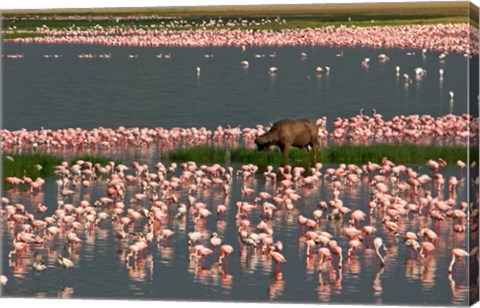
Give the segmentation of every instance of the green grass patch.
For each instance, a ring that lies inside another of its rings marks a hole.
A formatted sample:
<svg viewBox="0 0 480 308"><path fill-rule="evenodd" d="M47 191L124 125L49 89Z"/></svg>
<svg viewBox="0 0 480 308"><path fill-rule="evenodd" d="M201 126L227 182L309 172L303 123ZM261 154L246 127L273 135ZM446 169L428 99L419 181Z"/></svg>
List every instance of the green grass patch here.
<svg viewBox="0 0 480 308"><path fill-rule="evenodd" d="M2 36L2 40L10 40L24 38L28 38L43 37L46 35L34 32L19 32L21 33L15 32L11 32L13 33L3 33Z"/></svg>
<svg viewBox="0 0 480 308"><path fill-rule="evenodd" d="M3 178L12 177L22 178L25 176L32 178L34 180L38 177L47 177L53 174L54 166L58 165L64 160L60 157L54 156L54 155L38 153L14 154L4 153L3 157Z"/></svg>
<svg viewBox="0 0 480 308"><path fill-rule="evenodd" d="M181 19L198 23L211 18L217 20L221 17L224 22L237 19L260 21L267 18L271 20L277 17L287 20L286 24L279 24L273 23L260 26L251 25L238 27L242 29L262 30L267 29L271 30L290 29L315 28L330 26L383 26L392 25L459 23L466 23L470 21L474 27L478 27L478 11L466 2L454 2L400 3L318 4L278 5L214 6L179 7L123 8L89 9L18 10L7 10L3 12L3 30L14 27L18 30L35 31L36 28L46 25L51 29L68 29L74 25L82 30L91 29L97 24L103 27L148 28L152 25L159 26L162 22L167 24L174 20ZM124 20L125 16L133 17L138 16L152 16L152 18L143 18ZM170 30L196 30L195 26L191 28L170 28ZM71 16L83 16L86 20L68 19ZM91 20L87 18L101 16L107 18L102 20ZM3 39L13 38L11 34ZM66 19L57 19L61 17Z"/></svg>
<svg viewBox="0 0 480 308"><path fill-rule="evenodd" d="M317 16L328 15L361 16L367 15L372 16L382 15L387 16L456 16L465 15L469 9L468 2L450 1L452 2L424 2L370 3L318 4L256 5L203 6L179 7L166 7L122 8L58 9L34 10L4 10L2 15L6 18L32 16L68 16L73 15L96 16L144 16L153 15L178 18L201 18L215 16L226 18L264 16L299 16L312 15Z"/></svg>
<svg viewBox="0 0 480 308"><path fill-rule="evenodd" d="M410 144L402 145L395 145L380 144L376 145L362 146L350 145L330 146L327 148L321 148L318 153L318 161L324 163L329 163L364 164L369 161L374 162L380 162L383 157L386 157L396 164L424 164L430 159L435 159L442 158L449 163L453 163L459 160L465 161L467 156L467 147L456 146L450 147L430 145L426 146ZM275 150L260 152L256 150L243 148L242 147L230 149L209 147L202 146L185 149L176 149L168 152L163 155L163 159L177 162L194 161L198 163L222 163L226 162L243 163L252 163L262 167L269 165L280 165L286 162L280 152ZM288 162L297 165L305 165L309 163L311 159L311 153L298 149L294 148L289 152ZM478 149L473 149L471 155L478 155Z"/></svg>
<svg viewBox="0 0 480 308"><path fill-rule="evenodd" d="M27 153L19 154L5 153L2 157L3 165L3 180L7 177L13 177L22 178L25 176L32 178L34 180L38 177L46 178L53 175L54 171L54 167L60 164L64 161L64 158L50 154L40 153ZM98 163L103 166L106 166L110 161L114 161L116 165L122 163L118 160L103 156L81 155L80 156L76 156L70 160L70 166L79 160L88 161L92 162L94 164Z"/></svg>

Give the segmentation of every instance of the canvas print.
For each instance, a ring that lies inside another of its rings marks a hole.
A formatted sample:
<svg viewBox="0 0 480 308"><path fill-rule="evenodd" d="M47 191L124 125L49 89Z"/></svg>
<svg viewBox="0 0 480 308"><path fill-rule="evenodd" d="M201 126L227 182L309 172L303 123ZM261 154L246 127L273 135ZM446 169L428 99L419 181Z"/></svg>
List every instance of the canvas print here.
<svg viewBox="0 0 480 308"><path fill-rule="evenodd" d="M479 51L478 8L468 1L459 2L315 4L94 9L8 10L2 12L2 125L1 136L2 168L0 281L2 298L48 298L398 305L468 306L478 301L478 141Z"/></svg>

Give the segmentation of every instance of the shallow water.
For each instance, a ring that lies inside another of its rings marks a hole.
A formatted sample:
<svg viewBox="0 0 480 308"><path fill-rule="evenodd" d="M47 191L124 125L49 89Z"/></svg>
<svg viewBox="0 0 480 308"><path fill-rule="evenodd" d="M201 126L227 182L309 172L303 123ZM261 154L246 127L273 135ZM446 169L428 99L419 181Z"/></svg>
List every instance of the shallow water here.
<svg viewBox="0 0 480 308"><path fill-rule="evenodd" d="M22 59L3 58L3 96L4 127L8 129L26 129L80 127L86 129L97 127L139 126L144 127L205 127L212 129L219 125L239 125L246 127L273 122L281 118L317 117L326 116L331 124L336 117L348 117L358 114L362 107L369 114L374 107L387 118L400 114L427 114L438 116L451 112L458 114L467 113L468 59L459 54L449 54L444 62L438 60L438 52L429 52L423 57L420 50L312 47L253 47L243 52L238 48L148 48L77 45L31 45L6 43L3 49L4 54L24 54ZM83 53L98 55L111 53L111 59L81 59L77 56ZM330 66L330 73L317 76L314 69L318 66ZM427 75L417 80L413 71L417 66L427 70ZM376 60L380 53L388 54L390 61L383 63ZM371 59L369 68L362 67L361 63L366 56ZM278 67L278 73L271 77L268 72L270 66ZM405 73L410 76L412 83L403 82L401 76ZM455 92L453 105L449 103L448 91ZM160 54L172 53L171 59L156 58ZM240 65L241 60L248 60L250 64L247 70ZM440 68L444 69L444 78L440 81L437 74ZM401 66L400 78L395 75L395 66ZM61 55L61 58L43 58L53 54ZM301 59L300 52L307 52L307 59ZM202 68L198 77L196 67ZM335 56L343 50L343 57ZM138 55L132 60L128 55ZM276 58L269 57L275 51ZM203 55L214 55L208 59ZM263 59L254 56L265 55ZM407 52L416 54L408 56Z"/></svg>
<svg viewBox="0 0 480 308"><path fill-rule="evenodd" d="M3 273L10 277L8 289L3 289L5 297L40 297L146 299L175 299L306 302L409 304L462 305L468 302L467 293L460 291L467 287L467 276L460 266L452 275L457 287L451 288L447 270L453 247L466 247L466 234L453 234L450 218L436 225L428 216L410 216L399 221L400 232L416 231L426 227L436 230L441 239L432 257L425 259L411 259L409 249L390 232L383 227L379 214L375 214L360 225L371 224L379 230L375 235L382 237L387 247L385 268L381 268L372 248L371 239L366 238L362 248L356 250L351 258L347 258L348 238L342 235L342 228L347 224L347 217L341 221L323 219L321 229L331 233L343 249L343 270L324 268L322 275L318 277L318 262L315 256L306 263L304 239L296 219L301 214L310 218L319 200L331 201L333 189L330 180L324 180L314 188L297 188L302 198L295 202L295 209L287 212L282 205L271 219L275 239L284 242L283 253L287 260L281 267L282 278L278 280L274 274L274 266L269 256L240 245L237 235L235 202L239 200L252 201L255 195L242 196L240 191L243 181L240 177L234 177L232 185L232 194L225 200L220 187L200 191L193 194L213 212L217 204L225 203L229 208L224 218L218 221L215 213L195 226L189 213L184 220L175 220L176 204L171 205L169 218L163 226L176 231L166 245L154 246L145 250L141 259L126 266L124 259L128 251L128 241L117 239L115 235L120 227L109 220L101 222L93 231L81 230L77 232L84 241L70 255L76 266L64 272L57 262L58 254L68 254L64 249L66 244L65 235L41 245L34 245L22 256L9 261L7 257L12 239L12 232L3 216L2 225L2 257ZM235 250L228 260L227 276L222 275L215 257L209 256L201 268L188 259L187 233L196 230L204 233L206 238L199 242L209 247L208 239L211 232L218 232L224 243L232 245ZM25 204L28 211L39 217L51 215L56 208L58 193L54 181L50 179L45 186L43 192L33 196L21 190L9 190L5 194L13 204L19 202ZM368 212L368 202L372 196L367 178L350 188L342 187L340 197L346 206ZM74 196L64 200L77 206L81 200L89 200L92 204L106 193L105 179L87 189L77 188ZM273 193L277 187L265 182L262 175L247 181L248 186ZM37 252L51 268L36 274L32 268L32 255ZM132 232L147 232L146 220L142 219L128 230ZM457 202L464 201L467 189L463 181L457 188ZM50 209L42 216L31 206L43 201ZM178 189L178 203L187 203L185 186ZM253 228L261 221L259 209L250 214ZM125 200L129 200L139 190L135 183L129 186ZM443 172L445 177L458 174L458 169L448 166ZM151 203L143 201L142 205L149 208ZM339 264L336 258L333 265Z"/></svg>

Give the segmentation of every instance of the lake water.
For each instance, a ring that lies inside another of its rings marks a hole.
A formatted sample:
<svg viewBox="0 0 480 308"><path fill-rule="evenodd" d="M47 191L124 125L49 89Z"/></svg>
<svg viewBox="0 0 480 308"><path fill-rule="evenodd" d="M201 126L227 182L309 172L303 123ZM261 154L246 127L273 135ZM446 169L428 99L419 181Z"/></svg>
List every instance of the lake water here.
<svg viewBox="0 0 480 308"><path fill-rule="evenodd" d="M439 62L437 52L428 52L424 58L419 50L379 50L364 48L290 47L266 48L248 48L244 53L238 48L120 48L95 46L30 45L4 44L3 54L24 54L22 59L3 58L3 127L11 130L24 129L80 127L84 128L130 126L153 127L214 127L228 124L246 127L272 122L284 117L328 117L330 125L335 118L356 115L362 107L369 113L375 108L387 118L399 114L424 113L436 116L452 112L456 114L467 112L467 58L451 53L444 62ZM382 226L382 218L377 214L363 223L375 226L386 245L386 267L380 268L369 240L347 261L348 240L341 232L347 221L322 220L322 229L331 233L343 248L344 260L343 269L324 270L319 277L316 258L307 264L305 256L305 241L296 220L300 214L310 217L319 200L332 200L333 184L326 179L313 188L298 188L301 199L295 202L295 210L276 210L272 219L274 238L283 242L287 263L281 265L282 279L274 276L274 266L269 256L239 245L235 218L236 202L240 200L252 201L254 196L241 196L242 179L234 176L231 196L224 200L220 188L196 192L197 201L204 201L211 211L221 202L229 206L224 220L217 220L214 214L197 226L188 214L184 221L174 219L176 205L172 205L169 218L164 226L175 231L167 246L154 246L145 250L141 259L128 268L124 261L129 242L114 237L119 227L107 219L92 231L81 230L77 233L84 241L70 255L76 266L64 272L57 262L59 254L65 254L65 235L43 245L32 246L22 257L9 262L8 257L13 234L4 218L0 226L2 237L2 273L9 277L8 286L2 290L4 296L15 297L150 299L303 302L453 305L468 304L469 284L464 269L454 270L451 283L447 270L453 247L467 247L467 234L454 234L450 218L437 224L427 216L402 218L399 223L401 231L434 228L441 238L432 257L425 259L411 259L409 249ZM236 251L229 257L227 275L223 275L210 255L201 268L188 261L187 233L195 230L203 232L206 238L200 242L207 246L210 232L218 232L224 243L232 245ZM33 196L22 190L9 190L4 193L14 203L21 202L37 217L51 215L56 208L58 193L55 181L49 178L42 192ZM351 188L342 187L340 196L346 206L368 212L371 189L366 178ZM93 202L106 194L105 179L87 189L77 188L74 197L65 201L78 205L81 199ZM127 158L126 162L141 159L153 168L159 156L151 149L144 149ZM247 186L273 193L277 189L258 175L247 182ZM50 269L40 273L32 271L32 257L37 251ZM457 203L466 200L467 188L464 180L457 188ZM406 84L394 74L397 65L414 80ZM110 59L79 59L81 53L112 55ZM44 202L50 209L42 216L32 208L39 202ZM421 79L416 79L412 70L417 67L422 67L429 73ZM456 167L450 165L442 171L445 178L459 173ZM140 188L133 184L128 186L125 200L129 200ZM186 186L178 190L178 203L187 201ZM316 66L330 66L330 73L316 76ZM146 231L146 222L142 220L129 232ZM261 221L259 210L251 214L253 227ZM377 56L386 53L391 61L384 63L377 62ZM268 72L270 66L278 67L278 73L272 77ZM366 56L371 59L369 67L362 67L361 62ZM171 59L157 58L158 53L171 53ZM453 105L449 103L448 91L455 92ZM446 72L442 81L437 78L440 67ZM249 69L240 67L241 60L249 60ZM61 58L43 58L47 55L59 54ZM307 59L300 58L301 52L307 52ZM424 166L419 172L430 173ZM267 57L275 51L276 58ZM196 67L202 68L197 77ZM446 188L440 194L445 198ZM343 57L336 56L342 50Z"/></svg>
<svg viewBox="0 0 480 308"><path fill-rule="evenodd" d="M247 48L243 53L240 48L148 48L71 45L26 45L7 43L2 50L4 54L24 54L22 59L3 58L3 127L12 130L22 128L30 129L80 127L86 129L97 127L139 126L146 127L201 127L214 128L219 125L250 127L275 121L281 118L319 117L327 116L330 124L337 117L349 117L358 113L363 107L368 114L373 107L387 118L400 114L428 114L436 116L448 113L461 114L467 112L468 59L459 54L449 54L444 62L438 60L438 52L429 52L423 57L420 50L388 50L365 48L294 47ZM112 54L110 59L79 59L79 54ZM319 66L330 66L330 73L317 76L314 69ZM427 76L416 79L413 70L419 66L427 71ZM390 61L383 63L376 59L382 52L390 57ZM267 72L272 65L278 68L278 73L272 76ZM368 68L362 67L361 62L368 56L371 60ZM409 84L401 81L405 72L413 80ZM448 91L455 92L453 105L449 101ZM157 58L157 54L171 54L171 59ZM440 81L437 74L440 68L444 70L444 78ZM250 64L247 70L239 63L246 59ZM400 66L400 78L396 77L395 66ZM55 54L61 58L43 58ZM307 58L302 59L301 52L307 53ZM202 68L198 77L196 67ZM275 52L275 58L268 57ZM136 54L137 58L128 58ZM476 94L470 98L476 100Z"/></svg>
<svg viewBox="0 0 480 308"><path fill-rule="evenodd" d="M450 218L437 224L428 216L410 216L399 220L400 232L415 231L427 227L435 230L441 238L433 255L426 259L411 258L409 248L383 227L380 214L375 214L361 225L371 224L379 230L375 235L382 237L387 247L385 268L380 267L369 239L347 260L348 238L342 235L342 229L348 221L322 220L322 230L330 232L344 249L343 270L324 271L319 279L316 256L306 263L305 242L296 218L301 214L310 218L319 200L330 201L333 196L332 182L325 180L314 188L296 189L303 198L295 202L295 209L287 212L282 205L272 219L275 240L281 240L284 245L283 253L288 262L280 267L283 277L280 281L274 277L274 266L269 256L240 245L237 235L236 215L236 200L252 201L255 196L242 196L240 192L243 180L235 177L232 184L232 195L224 200L220 187L194 193L198 201L205 202L212 212L218 204L225 203L229 208L224 219L217 221L215 213L196 226L189 214L184 220L175 220L176 204L170 207L170 216L163 226L176 232L168 241L168 246L147 248L138 262L130 261L131 269L126 266L124 259L128 251L128 241L117 239L115 235L120 226L107 219L93 230L81 230L76 233L84 240L70 255L76 266L64 272L57 262L59 254L65 255L66 238L64 234L42 245L34 245L20 258L8 261L12 231L4 219L1 225L2 237L2 272L10 278L7 289L3 289L5 296L13 297L153 299L307 302L400 304L463 305L468 301L468 279L462 267L454 271L452 279L457 283L452 289L447 271L452 248L467 246L467 234L453 234ZM202 269L188 259L187 232L201 231L206 238L199 242L209 247L208 239L211 232L217 232L224 242L232 245L235 250L228 260L228 276L222 277L218 265L211 256L207 257ZM54 180L49 180L45 186L43 192L33 196L20 190L8 190L5 194L14 203L21 202L37 217L51 216L56 208L58 193ZM367 212L371 189L365 178L361 183L350 188L342 187L340 197L347 206ZM106 193L105 180L101 180L89 189L76 188L74 197L64 200L77 206L81 200L89 200L92 204ZM247 186L273 193L276 187L265 182L262 176L247 181ZM33 253L40 253L50 268L38 274L31 268ZM129 232L147 232L146 220L142 219L134 227L130 225ZM463 181L457 189L457 202L464 201L466 197L466 187ZM43 202L50 208L44 215L35 212L34 206L39 202ZM178 189L178 203L187 202L187 187ZM125 200L129 200L140 189L135 184L129 185ZM261 221L260 210L256 210L250 214L253 227ZM449 167L443 172L446 177L458 173L455 167ZM144 206L149 207L149 201Z"/></svg>

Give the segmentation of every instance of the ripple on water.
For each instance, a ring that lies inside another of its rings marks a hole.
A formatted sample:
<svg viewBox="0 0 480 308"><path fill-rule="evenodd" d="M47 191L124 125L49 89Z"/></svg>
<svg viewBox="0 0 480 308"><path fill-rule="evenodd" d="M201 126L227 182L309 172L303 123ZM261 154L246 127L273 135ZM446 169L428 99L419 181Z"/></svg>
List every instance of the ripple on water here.
<svg viewBox="0 0 480 308"><path fill-rule="evenodd" d="M92 231L78 229L78 234L84 241L74 249L71 257L76 265L65 273L67 284L63 282L63 272L56 263L66 244L65 236L61 235L53 241L50 248L35 246L15 264L2 263L15 287L15 295L31 295L34 289L53 297L107 297L177 299L184 296L181 286L188 288L192 299L197 298L288 301L298 298L306 302L319 301L372 302L378 301L403 303L407 301L450 302L461 302L463 276L454 273L455 289L449 286L447 272L452 247L465 245L466 238L461 236L454 241L448 222L439 222L438 229L441 238L431 260L410 260L410 250L390 232L385 229L376 212L370 220L361 223L374 225L378 231L372 238L378 236L382 238L387 248L385 269L380 267L371 243L372 239L365 238L362 246L356 250L351 258L345 258L349 240L342 234L345 221L325 220L321 221L321 229L331 233L344 250L342 277L336 269L330 273L324 272L318 276L316 255L309 264L305 262L305 245L296 217L301 214L311 218L319 200L329 201L333 196L331 182L323 181L316 190L298 190L302 197L293 211L280 210L274 212L274 239L283 241L284 247L283 253L289 263L281 265L282 278L278 279L274 274L275 266L270 257L247 247L240 248L238 244L237 227L235 219L235 200L251 200L241 196L239 189L242 181L236 180L225 219L220 224L214 216L195 226L189 217L185 222L169 221L163 225L177 232L169 240L168 245L154 246L146 250L142 258L127 268L124 261L129 242L115 239L115 226L107 220ZM209 236L214 230L220 232L225 243L233 244L235 251L229 258L228 274L222 275L210 256L200 268L188 261L186 234L193 230L202 231L206 237L199 242L207 246ZM340 195L346 206L367 209L370 196L368 184L362 182L354 189L341 189ZM416 218L412 216L399 222L401 233L411 230L416 231L425 227L433 227L434 223L429 217ZM35 252L40 252L49 266L56 267L41 273L40 287L36 287L35 277L31 269L31 260ZM215 193L204 192L196 194L197 199L205 202L211 210L221 200ZM47 182L44 189L46 203L56 205L56 189L53 183ZM19 192L13 200L29 205L30 193ZM104 188L91 191L90 200L95 200L106 193ZM251 213L252 229L261 220L260 211ZM146 231L146 223L140 221L135 228L131 227L128 232ZM12 243L12 233L2 232L2 243ZM263 184L260 176L255 184L258 190L262 190ZM401 296L395 295L392 290L401 287L403 292ZM459 187L458 200L462 200L464 191ZM454 168L445 171L447 176L456 172ZM129 199L135 191L134 186L127 194ZM437 299L431 296L440 293L444 297ZM187 202L184 195L179 202ZM174 214L176 208L174 204L171 209ZM401 297L408 293L409 299ZM56 206L48 206L50 211ZM77 205L78 200L70 201ZM2 220L3 231L6 225Z"/></svg>

